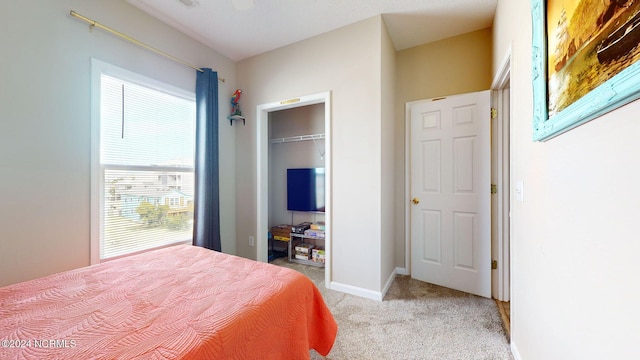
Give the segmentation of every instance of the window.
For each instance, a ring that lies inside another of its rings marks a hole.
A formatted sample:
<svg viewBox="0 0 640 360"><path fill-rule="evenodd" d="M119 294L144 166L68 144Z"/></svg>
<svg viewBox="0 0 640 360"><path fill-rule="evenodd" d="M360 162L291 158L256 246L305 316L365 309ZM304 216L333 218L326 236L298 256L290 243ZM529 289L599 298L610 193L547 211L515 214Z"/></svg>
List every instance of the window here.
<svg viewBox="0 0 640 360"><path fill-rule="evenodd" d="M196 113L195 95L93 59L94 103L93 124L92 185L92 262L180 242L191 242L193 221L195 120Z"/></svg>

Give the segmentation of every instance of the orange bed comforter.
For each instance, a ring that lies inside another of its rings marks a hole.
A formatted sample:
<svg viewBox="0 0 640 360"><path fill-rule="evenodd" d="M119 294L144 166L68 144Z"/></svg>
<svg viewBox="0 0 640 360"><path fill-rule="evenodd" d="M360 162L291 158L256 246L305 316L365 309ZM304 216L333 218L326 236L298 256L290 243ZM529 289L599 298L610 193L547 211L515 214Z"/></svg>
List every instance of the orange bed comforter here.
<svg viewBox="0 0 640 360"><path fill-rule="evenodd" d="M333 345L337 331L337 325L318 290L308 278L293 270L220 253L187 244L153 251L0 288L0 359L308 359L310 348L325 356Z"/></svg>

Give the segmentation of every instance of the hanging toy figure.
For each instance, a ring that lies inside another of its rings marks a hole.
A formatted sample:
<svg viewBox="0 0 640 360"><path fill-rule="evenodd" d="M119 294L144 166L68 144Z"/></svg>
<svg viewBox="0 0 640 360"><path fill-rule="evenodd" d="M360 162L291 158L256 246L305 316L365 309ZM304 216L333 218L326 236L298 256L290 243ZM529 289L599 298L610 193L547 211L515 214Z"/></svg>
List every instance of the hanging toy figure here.
<svg viewBox="0 0 640 360"><path fill-rule="evenodd" d="M238 89L237 89L232 96L231 99L232 110L231 115L242 115L240 109L239 103L238 102L241 96L242 90Z"/></svg>

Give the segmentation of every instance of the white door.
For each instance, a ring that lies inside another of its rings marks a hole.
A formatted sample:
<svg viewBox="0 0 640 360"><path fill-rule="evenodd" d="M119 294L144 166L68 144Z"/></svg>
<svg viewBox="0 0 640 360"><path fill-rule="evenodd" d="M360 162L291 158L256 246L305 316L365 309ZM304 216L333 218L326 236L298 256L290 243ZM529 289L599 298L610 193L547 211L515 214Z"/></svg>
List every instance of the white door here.
<svg viewBox="0 0 640 360"><path fill-rule="evenodd" d="M409 113L411 125L411 272L412 278L486 297L491 296L490 189L490 91L479 92L409 103Z"/></svg>

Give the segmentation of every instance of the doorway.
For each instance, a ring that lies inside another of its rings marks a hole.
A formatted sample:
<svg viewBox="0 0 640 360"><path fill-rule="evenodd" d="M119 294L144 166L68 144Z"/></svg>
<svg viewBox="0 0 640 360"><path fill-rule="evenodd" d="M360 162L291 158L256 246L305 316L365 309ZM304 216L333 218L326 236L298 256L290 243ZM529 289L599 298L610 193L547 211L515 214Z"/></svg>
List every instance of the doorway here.
<svg viewBox="0 0 640 360"><path fill-rule="evenodd" d="M325 92L259 105L257 109L256 144L257 158L257 199L256 248L256 260L264 262L268 262L268 238L267 234L269 227L269 170L270 166L269 153L269 119L272 112L319 104L324 104L324 150L323 154L325 170L325 212L324 216L325 226L325 283L328 288L331 281L331 243L332 239L331 222L332 203L331 198L331 171L332 167L331 158L331 111L330 92Z"/></svg>
<svg viewBox="0 0 640 360"><path fill-rule="evenodd" d="M513 227L510 220L510 212L512 200L510 194L511 180L510 133L510 63L511 51L509 50L502 63L492 84L491 102L494 114L491 145L492 149L492 182L496 187L491 213L492 224L491 239L491 254L492 266L496 266L491 275L491 297L504 302L509 302L512 288L510 254L511 249L510 242ZM412 268L411 250L411 202L410 183L411 171L410 156L406 158L406 191L405 230L407 234L405 244L405 263L408 269ZM411 153L410 145L411 133L410 117L407 115L406 131L405 135L406 143L405 150L407 154ZM411 104L407 103L407 113Z"/></svg>
<svg viewBox="0 0 640 360"><path fill-rule="evenodd" d="M410 132L411 159L408 171L410 175L410 218L411 276L419 280L485 297L491 297L491 243L490 162L490 91L483 91L407 103L407 119Z"/></svg>
<svg viewBox="0 0 640 360"><path fill-rule="evenodd" d="M510 337L512 307L510 302L513 285L512 281L511 246L511 240L513 232L513 225L510 217L513 200L511 195L512 173L512 165L510 152L511 146L511 105L510 84L511 50L509 49L492 83L492 108L496 110L492 112L492 184L496 184L496 192L492 197L492 257L495 266L492 278L492 296L497 302L507 336Z"/></svg>

